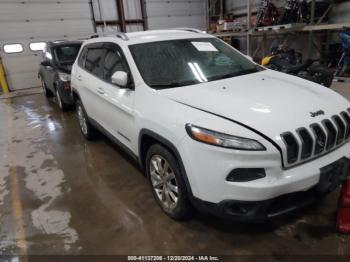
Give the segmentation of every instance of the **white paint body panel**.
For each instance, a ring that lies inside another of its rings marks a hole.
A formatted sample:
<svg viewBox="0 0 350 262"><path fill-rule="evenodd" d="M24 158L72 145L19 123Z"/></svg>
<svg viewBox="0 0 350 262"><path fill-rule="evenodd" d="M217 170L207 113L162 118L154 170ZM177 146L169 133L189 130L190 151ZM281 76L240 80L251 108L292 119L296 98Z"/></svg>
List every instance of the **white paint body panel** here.
<svg viewBox="0 0 350 262"><path fill-rule="evenodd" d="M124 41L115 37L98 38L87 41L83 44L98 42L113 42L120 45L129 64L135 84L135 90L128 90L122 93L119 88L105 83L103 88L111 89L108 95L110 100L117 99L118 105L110 102L108 107L101 103L101 97L86 96L91 92L84 86L88 84L92 90L97 89L101 83L98 79L87 73L75 63L72 72L72 87L78 91L90 117L98 122L132 151L135 155L139 157L139 134L142 129L148 129L169 141L176 147L183 161L193 195L202 200L215 203L225 200L239 200L256 201L269 199L288 193L307 190L318 183L321 168L345 156L350 158L350 144L347 142L327 154L288 169L283 168L282 157L277 147L269 141L273 140L285 153L285 147L281 140L280 134L287 131L294 132L297 128L308 126L350 108L350 103L340 95L327 88L299 78L268 70L233 78L194 85L157 91L147 86L144 82L129 51L128 46L137 43L174 39L212 37L207 35L180 31L152 31L148 32L128 34L130 41ZM222 148L201 143L191 139L184 128L187 123L224 133L256 140L265 146L266 151L245 151ZM231 170L242 167L251 168L265 168L266 178L246 182L235 183L226 181L226 177ZM309 113L321 109L325 111L325 116L312 118ZM121 107L128 108L128 119L123 122L117 122L126 112L120 113ZM103 106L104 117L95 116L93 108ZM117 133L121 132L131 140L126 142ZM236 122L244 124L255 130L249 129ZM79 80L85 73L89 75Z"/></svg>

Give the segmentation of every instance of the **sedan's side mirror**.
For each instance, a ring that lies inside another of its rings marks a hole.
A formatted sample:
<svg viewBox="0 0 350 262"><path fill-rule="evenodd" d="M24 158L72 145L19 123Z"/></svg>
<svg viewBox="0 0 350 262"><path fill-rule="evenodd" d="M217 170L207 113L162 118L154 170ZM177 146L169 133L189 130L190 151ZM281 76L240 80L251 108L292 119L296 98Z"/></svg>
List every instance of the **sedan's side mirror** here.
<svg viewBox="0 0 350 262"><path fill-rule="evenodd" d="M47 60L45 60L41 62L41 65L47 67L47 66L51 66L51 62Z"/></svg>
<svg viewBox="0 0 350 262"><path fill-rule="evenodd" d="M128 83L128 74L126 72L122 71L118 71L114 73L111 78L112 83L120 87L126 87Z"/></svg>

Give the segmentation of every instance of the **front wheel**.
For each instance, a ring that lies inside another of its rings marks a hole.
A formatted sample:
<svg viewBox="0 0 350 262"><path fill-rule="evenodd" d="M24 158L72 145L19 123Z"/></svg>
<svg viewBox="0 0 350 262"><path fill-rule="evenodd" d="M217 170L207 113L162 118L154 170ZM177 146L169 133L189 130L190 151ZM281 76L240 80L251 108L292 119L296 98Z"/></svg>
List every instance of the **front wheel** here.
<svg viewBox="0 0 350 262"><path fill-rule="evenodd" d="M87 115L83 105L81 101L79 99L76 103L76 109L77 115L79 122L80 129L85 138L89 140L93 140L95 138L96 134L96 130L91 124L88 119L88 115Z"/></svg>
<svg viewBox="0 0 350 262"><path fill-rule="evenodd" d="M59 91L57 87L56 90L56 97L59 107L61 110L62 111L64 112L69 110L70 109L70 105L65 103L62 99Z"/></svg>
<svg viewBox="0 0 350 262"><path fill-rule="evenodd" d="M190 213L190 207L186 185L180 170L179 165L176 159L170 151L164 147L158 144L151 146L147 153L146 160L146 170L153 194L157 202L165 213L173 219L180 220L187 218Z"/></svg>

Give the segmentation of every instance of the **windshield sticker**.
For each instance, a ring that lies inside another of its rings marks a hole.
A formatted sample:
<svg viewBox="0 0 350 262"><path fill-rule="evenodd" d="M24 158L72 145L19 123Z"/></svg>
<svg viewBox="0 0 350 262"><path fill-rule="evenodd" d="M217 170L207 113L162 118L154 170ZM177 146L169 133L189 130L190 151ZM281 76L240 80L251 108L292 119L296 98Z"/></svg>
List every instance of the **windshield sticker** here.
<svg viewBox="0 0 350 262"><path fill-rule="evenodd" d="M199 51L204 52L218 52L218 51L215 46L214 46L209 42L191 42L194 47Z"/></svg>

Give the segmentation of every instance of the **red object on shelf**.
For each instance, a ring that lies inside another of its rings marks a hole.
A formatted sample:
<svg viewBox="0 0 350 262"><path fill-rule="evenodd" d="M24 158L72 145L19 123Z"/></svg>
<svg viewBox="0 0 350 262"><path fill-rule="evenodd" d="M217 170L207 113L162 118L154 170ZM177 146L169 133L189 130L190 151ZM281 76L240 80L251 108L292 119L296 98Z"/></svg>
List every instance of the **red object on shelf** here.
<svg viewBox="0 0 350 262"><path fill-rule="evenodd" d="M350 180L347 180L343 185L341 190L338 204L337 219L337 229L340 233L349 234L350 232Z"/></svg>

